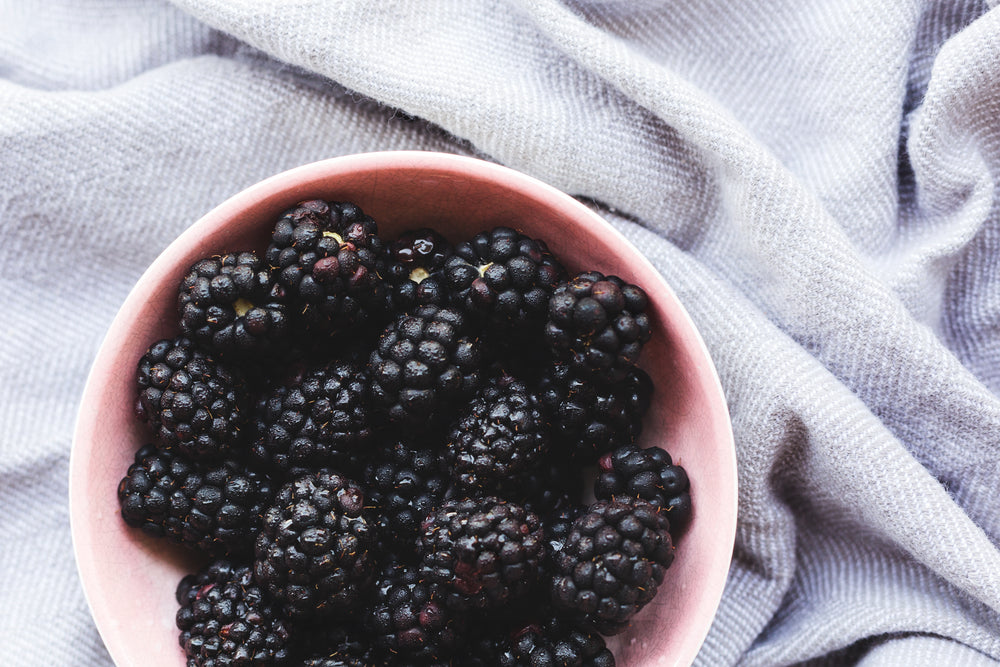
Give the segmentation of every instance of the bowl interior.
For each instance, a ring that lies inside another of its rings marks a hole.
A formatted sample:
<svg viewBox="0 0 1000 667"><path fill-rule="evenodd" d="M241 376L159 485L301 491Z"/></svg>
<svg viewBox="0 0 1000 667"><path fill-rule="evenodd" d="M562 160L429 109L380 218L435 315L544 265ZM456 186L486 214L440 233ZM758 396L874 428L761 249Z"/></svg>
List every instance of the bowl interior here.
<svg viewBox="0 0 1000 667"><path fill-rule="evenodd" d="M642 366L652 375L656 388L641 444L664 446L691 476L694 516L656 598L638 615L628 631L609 640L620 665L689 664L704 640L720 599L731 557L736 522L736 476L732 436L725 402L710 358L691 321L669 287L648 261L604 220L573 199L533 179L503 167L469 158L434 153L390 152L336 158L294 169L262 182L229 199L192 226L163 252L134 287L113 323L95 361L81 403L71 457L70 506L74 546L86 596L103 639L117 665L178 667L184 664L174 624L176 583L199 562L187 553L128 528L118 516L116 489L137 448L149 438L133 415L135 364L153 341L176 333L175 290L183 271L203 256L220 252L264 248L274 220L289 206L309 198L353 201L376 220L384 237L390 238L407 229L430 225L455 241L502 223L544 240L570 270L598 270L643 286L651 297L654 337L643 352Z"/></svg>

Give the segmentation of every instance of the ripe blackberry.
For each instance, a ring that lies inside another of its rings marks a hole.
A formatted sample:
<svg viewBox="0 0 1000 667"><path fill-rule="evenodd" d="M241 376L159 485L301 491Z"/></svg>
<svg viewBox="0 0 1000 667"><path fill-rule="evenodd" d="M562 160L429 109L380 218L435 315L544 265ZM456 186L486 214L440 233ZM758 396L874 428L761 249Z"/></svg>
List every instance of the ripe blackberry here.
<svg viewBox="0 0 1000 667"><path fill-rule="evenodd" d="M231 460L214 463L193 462L152 445L146 445L139 450L118 487L118 498L123 520L129 525L138 527L148 534L169 539L214 555L248 555L252 553L254 538L259 528L263 511L272 496L270 482L261 474L248 470Z"/></svg>
<svg viewBox="0 0 1000 667"><path fill-rule="evenodd" d="M422 573L430 582L440 584L447 605L456 610L481 609L502 606L525 596L534 588L545 553L544 536L539 517L520 506L494 497L446 501L425 519L417 544L418 553L421 557Z"/></svg>
<svg viewBox="0 0 1000 667"><path fill-rule="evenodd" d="M318 367L303 370L259 398L255 413L255 436L250 448L252 458L258 465L269 465L283 472L295 467L333 466L340 470L355 471L372 435L372 416L368 408L369 380L364 368L351 362L335 360Z"/></svg>
<svg viewBox="0 0 1000 667"><path fill-rule="evenodd" d="M668 452L659 447L642 448L632 443L601 457L599 462L600 472L594 487L595 497L600 500L610 500L614 498L641 498L660 508L665 512L670 524L670 533L675 537L681 533L690 520L692 508L688 477L683 467L674 464Z"/></svg>
<svg viewBox="0 0 1000 667"><path fill-rule="evenodd" d="M632 499L616 499L593 503L587 511L575 520L565 544L553 560L552 602L558 613L586 628L609 636L624 631L632 617L654 597L667 569L673 560L673 546L665 513L647 501Z"/></svg>
<svg viewBox="0 0 1000 667"><path fill-rule="evenodd" d="M447 305L443 270L446 260L453 254L453 247L442 235L429 227L404 232L399 238L389 244L388 259L384 276L389 288L392 312L408 312L418 305Z"/></svg>
<svg viewBox="0 0 1000 667"><path fill-rule="evenodd" d="M186 336L172 339L164 339L154 343L140 359L137 370L138 397L135 406L136 415L151 426L155 440L165 448L174 449L192 458L218 458L227 454L240 439L244 420L243 407L245 400L243 382L225 366L199 349Z"/></svg>
<svg viewBox="0 0 1000 667"><path fill-rule="evenodd" d="M626 283L618 276L606 276L598 272L582 272L557 287L548 303L548 319L545 325L545 337L549 347L556 359L568 362L579 375L606 377L615 382L620 381L637 362L643 345L651 337L651 323L647 313L648 297L640 287Z"/></svg>
<svg viewBox="0 0 1000 667"><path fill-rule="evenodd" d="M524 383L509 374L491 376L471 400L449 433L446 449L453 480L460 492L495 491L504 482L510 483L534 467L549 449L549 439L543 415L537 404L537 400Z"/></svg>
<svg viewBox="0 0 1000 667"><path fill-rule="evenodd" d="M620 446L634 442L641 433L643 418L649 407L653 386L652 381L644 371L635 367L628 369L623 379L617 382L604 381L599 378L578 374L569 363L555 363L544 372L538 386L537 394L549 417L553 440L563 450L587 464L594 462L603 454Z"/></svg>
<svg viewBox="0 0 1000 667"><path fill-rule="evenodd" d="M277 283L269 268L252 252L240 252L205 258L195 263L181 281L177 299L181 331L207 348L222 355L265 353L285 340L289 331L285 289Z"/></svg>
<svg viewBox="0 0 1000 667"><path fill-rule="evenodd" d="M412 665L413 664L446 663L460 646L464 625L464 617L446 607L439 594L437 585L423 580L417 567L391 565L386 567L376 584L373 603L366 619L376 648L383 659L388 663Z"/></svg>
<svg viewBox="0 0 1000 667"><path fill-rule="evenodd" d="M496 665L502 667L613 667L616 661L601 635L578 628L558 618L548 618L541 622L525 625L500 641Z"/></svg>
<svg viewBox="0 0 1000 667"><path fill-rule="evenodd" d="M338 330L383 318L386 304L386 289L380 271L384 268L385 256L384 243L379 236L376 222L351 203L313 200L303 202L286 212L276 223L264 258L277 273L278 280L293 299L307 326L317 331Z"/></svg>
<svg viewBox="0 0 1000 667"><path fill-rule="evenodd" d="M214 562L197 574L184 577L176 589L176 599L181 606L176 615L176 624L180 631L179 642L186 654L188 667L222 667L226 665L252 665L264 667L276 667L290 664L292 632L287 623L269 602L261 589L253 581L251 568L238 566L226 560Z"/></svg>
<svg viewBox="0 0 1000 667"><path fill-rule="evenodd" d="M292 619L341 617L361 605L375 574L374 555L371 551L374 541L374 528L365 509L364 494L356 484L336 473L321 470L298 475L279 489L272 504L264 513L261 530L257 538L254 570L256 579L282 606L285 613Z"/></svg>
<svg viewBox="0 0 1000 667"><path fill-rule="evenodd" d="M381 449L366 466L364 478L369 503L375 510L381 535L387 548L397 553L410 550L424 519L444 498L449 486L449 477L440 452L398 439Z"/></svg>
<svg viewBox="0 0 1000 667"><path fill-rule="evenodd" d="M477 390L480 382L481 362L480 344L477 338L467 334L465 317L453 309L427 305L418 307L413 313L401 315L384 329L370 358L368 366L372 384L372 394L375 404L386 412L390 421L406 425L425 424L432 421L447 404L462 396L469 396Z"/></svg>
<svg viewBox="0 0 1000 667"><path fill-rule="evenodd" d="M490 231L477 234L470 240L456 245L454 255L445 263L445 278L451 301L455 306L470 314L483 317L494 328L499 328L504 334L531 335L541 330L547 314L548 302L556 286L565 274L565 269L552 255L543 241L530 238L509 227L496 227Z"/></svg>

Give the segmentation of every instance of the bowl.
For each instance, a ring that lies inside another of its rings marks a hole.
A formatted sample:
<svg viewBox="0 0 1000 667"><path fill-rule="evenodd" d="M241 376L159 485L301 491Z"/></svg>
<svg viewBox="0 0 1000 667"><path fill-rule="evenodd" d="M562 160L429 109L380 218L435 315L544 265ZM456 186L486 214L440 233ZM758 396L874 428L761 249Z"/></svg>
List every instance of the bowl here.
<svg viewBox="0 0 1000 667"><path fill-rule="evenodd" d="M183 232L150 266L131 291L111 325L95 359L81 399L70 459L70 514L74 550L85 595L97 627L115 663L120 666L181 667L185 664L174 622L177 605L173 595L179 579L196 568L199 561L185 551L130 528L120 519L116 489L137 448L149 438L133 414L136 363L153 341L176 333L175 289L183 273L197 260L209 254L266 246L270 228L284 210L300 201L313 198L353 201L378 222L381 234L388 239L405 229L432 226L454 241L499 224L514 226L530 236L543 239L570 271L594 270L617 275L647 290L654 333L642 354L642 364L657 385L640 444L664 446L690 474L694 512L689 527L679 540L674 561L654 601L638 614L627 632L608 639L620 665L687 665L694 659L707 633L720 600L731 559L736 525L736 468L732 434L725 399L706 347L676 295L649 261L605 220L571 197L531 177L487 161L447 154L403 151L351 155L313 163L278 174L231 197Z"/></svg>

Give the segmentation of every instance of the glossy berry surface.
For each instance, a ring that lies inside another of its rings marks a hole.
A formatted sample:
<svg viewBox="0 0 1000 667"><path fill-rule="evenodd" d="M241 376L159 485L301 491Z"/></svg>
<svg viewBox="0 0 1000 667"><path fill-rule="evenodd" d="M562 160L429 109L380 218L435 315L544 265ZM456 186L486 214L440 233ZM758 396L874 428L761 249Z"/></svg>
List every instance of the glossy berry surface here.
<svg viewBox="0 0 1000 667"><path fill-rule="evenodd" d="M508 374L501 374L490 378L466 406L449 433L446 448L452 478L460 493L493 492L505 483L509 484L531 471L547 452L549 445L549 437L538 401L525 384Z"/></svg>
<svg viewBox="0 0 1000 667"><path fill-rule="evenodd" d="M292 627L269 601L266 595L253 581L251 568L220 560L212 563L199 573L185 577L177 586L176 597L180 607L176 615L176 625L180 631L179 642L188 660L188 667L222 667L236 665L253 665L263 667L278 667L291 664L293 637Z"/></svg>
<svg viewBox="0 0 1000 667"><path fill-rule="evenodd" d="M266 353L283 344L290 333L290 327L286 291L278 282L268 266L253 251L220 255L200 260L194 264L181 281L177 301L182 333L197 340L221 355L232 354L245 356Z"/></svg>
<svg viewBox="0 0 1000 667"><path fill-rule="evenodd" d="M370 357L368 367L372 383L373 404L386 413L389 420L406 425L423 423L437 416L463 395L470 395L478 389L482 370L481 344L476 336L470 335L466 318L455 309L433 306L421 306L411 314L402 314L382 332Z"/></svg>
<svg viewBox="0 0 1000 667"><path fill-rule="evenodd" d="M612 381L621 381L630 368L636 366L642 347L651 337L651 322L647 313L648 297L641 288L627 283L616 276L606 276L598 272L582 272L556 287L548 304L548 317L545 327L545 338L552 353L556 359L568 362L581 375L606 378Z"/></svg>
<svg viewBox="0 0 1000 667"><path fill-rule="evenodd" d="M255 578L292 619L343 617L362 605L375 575L375 530L366 507L363 492L357 484L337 473L321 470L298 475L279 489L271 506L264 512L261 530L256 541Z"/></svg>
<svg viewBox="0 0 1000 667"><path fill-rule="evenodd" d="M608 635L622 632L636 613L652 600L674 556L668 521L659 508L645 501L616 499L611 501L598 501L574 521L564 544L554 559L554 571L551 584L552 602L559 613L586 628Z"/></svg>
<svg viewBox="0 0 1000 667"><path fill-rule="evenodd" d="M594 485L595 498L606 500L617 498L638 498L649 502L662 509L670 523L671 534L676 537L684 530L691 518L692 504L689 479L683 467L674 463L667 451L659 447L641 448L635 445L627 445L602 457L599 462L600 473Z"/></svg>
<svg viewBox="0 0 1000 667"><path fill-rule="evenodd" d="M417 549L421 558L422 574L430 581L440 585L446 604L457 610L495 608L524 597L534 589L545 554L544 535L540 519L520 506L494 497L447 501L423 522Z"/></svg>
<svg viewBox="0 0 1000 667"><path fill-rule="evenodd" d="M246 397L242 380L230 370L229 366L219 362L187 337L160 340L152 345L139 361L137 371L138 397L135 406L136 415L151 427L154 440L164 448L175 450L194 459L218 459L228 454L241 441L246 418Z"/></svg>

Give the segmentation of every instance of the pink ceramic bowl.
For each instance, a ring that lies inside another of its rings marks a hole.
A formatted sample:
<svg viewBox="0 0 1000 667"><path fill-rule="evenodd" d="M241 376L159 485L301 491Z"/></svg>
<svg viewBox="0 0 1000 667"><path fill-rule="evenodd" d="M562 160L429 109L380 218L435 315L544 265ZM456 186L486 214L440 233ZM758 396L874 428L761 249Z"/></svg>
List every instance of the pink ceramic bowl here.
<svg viewBox="0 0 1000 667"><path fill-rule="evenodd" d="M153 341L176 333L175 290L183 271L200 258L211 253L265 247L272 222L289 206L309 198L353 201L376 220L387 239L407 228L434 226L454 241L499 224L514 225L530 236L544 239L570 271L595 269L643 286L650 295L654 337L643 351L643 364L657 385L642 441L663 446L686 468L692 481L694 517L655 600L638 615L628 631L609 640L621 666L690 664L704 640L721 597L731 558L736 522L736 480L734 448L725 399L706 348L682 305L654 267L608 223L572 198L528 176L488 162L453 155L419 152L385 152L334 158L287 171L255 185L227 200L189 228L156 259L132 290L110 328L95 361L82 398L70 463L70 506L73 541L83 587L99 630L117 666L182 667L185 663L176 636L174 590L179 579L198 565L190 555L127 527L118 516L117 485L146 435L133 416L135 367L139 358Z"/></svg>

